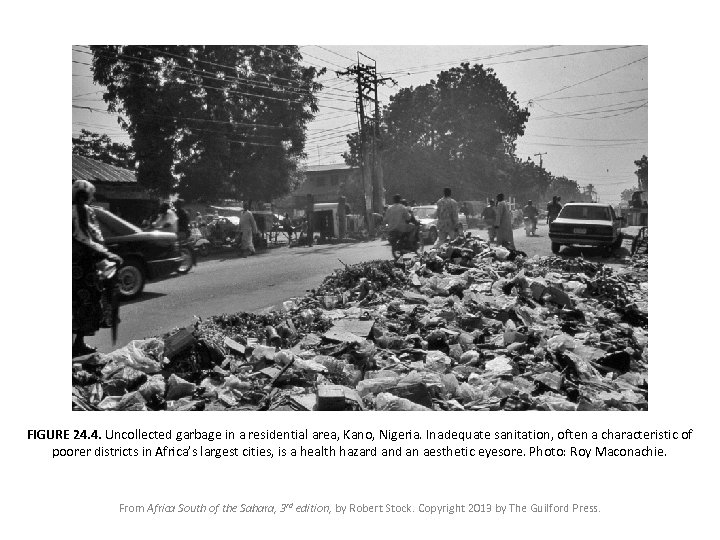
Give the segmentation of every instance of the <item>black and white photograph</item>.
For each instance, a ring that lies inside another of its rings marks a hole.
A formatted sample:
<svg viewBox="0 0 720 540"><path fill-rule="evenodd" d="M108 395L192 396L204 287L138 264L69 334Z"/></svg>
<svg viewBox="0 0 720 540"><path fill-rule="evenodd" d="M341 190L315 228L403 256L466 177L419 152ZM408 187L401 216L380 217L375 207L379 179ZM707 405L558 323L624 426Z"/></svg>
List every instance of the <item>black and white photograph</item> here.
<svg viewBox="0 0 720 540"><path fill-rule="evenodd" d="M201 538L210 535L297 540L480 537L603 540L632 537L701 539L712 535L719 437L712 384L720 378L712 341L717 312L714 167L715 20L709 4L691 1L676 5L640 1L572 2L285 2L40 2L5 8L3 103L5 161L4 398L3 460L5 537ZM649 162L651 138L654 176L652 288L649 269ZM61 231L68 171L71 175L72 248Z"/></svg>
<svg viewBox="0 0 720 540"><path fill-rule="evenodd" d="M648 168L649 48L645 45L255 45L72 45L72 410L91 411L648 411Z"/></svg>

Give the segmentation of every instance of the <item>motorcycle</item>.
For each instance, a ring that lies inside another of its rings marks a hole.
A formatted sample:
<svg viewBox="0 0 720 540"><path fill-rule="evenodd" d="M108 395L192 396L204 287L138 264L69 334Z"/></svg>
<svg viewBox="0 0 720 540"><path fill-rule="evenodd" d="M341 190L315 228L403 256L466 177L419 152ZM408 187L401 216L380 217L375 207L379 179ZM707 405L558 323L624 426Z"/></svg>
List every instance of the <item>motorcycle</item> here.
<svg viewBox="0 0 720 540"><path fill-rule="evenodd" d="M195 241L188 235L180 233L181 234L177 234L180 254L183 259L176 271L180 274L187 274L193 266L197 265L197 260L194 247ZM164 229L151 226L144 229L149 231L156 230L164 230Z"/></svg>
<svg viewBox="0 0 720 540"><path fill-rule="evenodd" d="M400 233L396 231L390 231L388 234L388 238L391 248L391 252L394 259L397 260L407 253L416 253L419 255L423 253L424 245L420 239L416 229L410 233Z"/></svg>
<svg viewBox="0 0 720 540"><path fill-rule="evenodd" d="M535 219L529 217L525 217L524 222L525 232L526 236L535 236L537 225Z"/></svg>

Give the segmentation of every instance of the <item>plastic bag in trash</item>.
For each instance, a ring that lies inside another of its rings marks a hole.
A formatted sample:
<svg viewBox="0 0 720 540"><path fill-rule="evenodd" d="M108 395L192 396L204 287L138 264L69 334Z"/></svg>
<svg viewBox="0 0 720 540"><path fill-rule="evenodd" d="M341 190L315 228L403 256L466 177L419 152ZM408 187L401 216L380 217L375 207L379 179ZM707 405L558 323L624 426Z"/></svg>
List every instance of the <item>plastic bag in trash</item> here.
<svg viewBox="0 0 720 540"><path fill-rule="evenodd" d="M399 377L381 377L383 378L366 379L359 382L356 389L361 397L363 397L369 394L376 394L384 391L396 386Z"/></svg>
<svg viewBox="0 0 720 540"><path fill-rule="evenodd" d="M379 393L375 399L375 406L377 410L386 411L430 411L431 409L413 402L405 398L398 397L388 393Z"/></svg>
<svg viewBox="0 0 720 540"><path fill-rule="evenodd" d="M127 366L148 374L154 374L161 371L161 363L153 358L162 358L163 347L164 347L162 340L154 338L145 340L134 340L124 347L110 353L105 357L108 361L101 371L104 378L108 378L116 372Z"/></svg>

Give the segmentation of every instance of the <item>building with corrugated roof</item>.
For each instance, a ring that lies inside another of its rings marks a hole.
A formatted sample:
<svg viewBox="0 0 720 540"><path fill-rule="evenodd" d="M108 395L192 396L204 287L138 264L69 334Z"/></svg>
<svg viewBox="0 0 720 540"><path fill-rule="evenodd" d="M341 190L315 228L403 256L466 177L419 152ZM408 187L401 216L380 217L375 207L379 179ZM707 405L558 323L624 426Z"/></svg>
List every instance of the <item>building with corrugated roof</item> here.
<svg viewBox="0 0 720 540"><path fill-rule="evenodd" d="M95 159L73 154L72 159L72 181L83 180L91 182L96 188L96 204L133 223L139 224L157 207L158 199L140 186L134 171L111 165Z"/></svg>
<svg viewBox="0 0 720 540"><path fill-rule="evenodd" d="M299 188L292 193L295 208L301 209L305 207L307 195L312 193L315 203L337 203L342 187L361 182L359 168L344 164L331 164L329 165L322 165L308 166L305 170L305 181Z"/></svg>

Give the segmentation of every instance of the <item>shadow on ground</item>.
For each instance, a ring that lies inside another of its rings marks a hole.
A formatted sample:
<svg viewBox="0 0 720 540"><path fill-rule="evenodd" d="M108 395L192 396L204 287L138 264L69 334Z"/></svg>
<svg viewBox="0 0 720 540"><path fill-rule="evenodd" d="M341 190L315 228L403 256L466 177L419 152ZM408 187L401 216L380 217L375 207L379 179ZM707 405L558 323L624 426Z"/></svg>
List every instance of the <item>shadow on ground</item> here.
<svg viewBox="0 0 720 540"><path fill-rule="evenodd" d="M120 301L122 305L129 305L136 304L141 302L158 298L166 296L167 295L163 293L149 292L143 292L139 297L129 300Z"/></svg>

